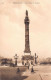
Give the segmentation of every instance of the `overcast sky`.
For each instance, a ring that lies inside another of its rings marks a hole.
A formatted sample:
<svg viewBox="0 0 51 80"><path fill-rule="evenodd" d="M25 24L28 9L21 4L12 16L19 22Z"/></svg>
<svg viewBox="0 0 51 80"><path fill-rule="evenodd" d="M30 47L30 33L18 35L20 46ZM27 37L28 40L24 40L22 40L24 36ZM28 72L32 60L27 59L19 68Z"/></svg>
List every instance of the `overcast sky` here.
<svg viewBox="0 0 51 80"><path fill-rule="evenodd" d="M43 58L44 57L51 57L51 0L32 0L32 3L31 0L28 0L28 2L26 0L22 0L22 3L21 0L2 0L2 1L0 0L0 56L9 57L13 57L15 54L16 53L19 55L17 56L22 56L24 54L25 44L25 26L24 22L25 16L25 11L28 10L30 22L29 28L30 30L30 49L33 56L35 52L36 52L38 56ZM25 3L27 2L27 4Z"/></svg>

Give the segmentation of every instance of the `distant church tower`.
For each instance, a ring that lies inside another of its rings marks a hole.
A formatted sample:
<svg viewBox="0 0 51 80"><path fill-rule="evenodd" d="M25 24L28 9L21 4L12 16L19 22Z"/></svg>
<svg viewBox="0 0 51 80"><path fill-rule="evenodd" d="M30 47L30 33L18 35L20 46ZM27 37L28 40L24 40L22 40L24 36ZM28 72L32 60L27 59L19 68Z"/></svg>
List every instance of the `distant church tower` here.
<svg viewBox="0 0 51 80"><path fill-rule="evenodd" d="M26 15L24 20L25 26L25 48L24 53L30 53L31 54L29 41L29 22L28 11L26 9Z"/></svg>

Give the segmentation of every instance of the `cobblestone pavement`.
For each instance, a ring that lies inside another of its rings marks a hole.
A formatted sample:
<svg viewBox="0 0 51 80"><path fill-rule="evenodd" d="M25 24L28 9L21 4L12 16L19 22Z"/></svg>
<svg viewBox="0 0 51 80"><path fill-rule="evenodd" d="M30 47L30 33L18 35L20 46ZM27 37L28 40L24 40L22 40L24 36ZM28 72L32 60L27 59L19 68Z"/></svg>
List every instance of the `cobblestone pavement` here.
<svg viewBox="0 0 51 80"><path fill-rule="evenodd" d="M38 65L33 67L34 68L34 72L31 73L31 66L29 70L28 69L24 72L23 73L22 75L28 76L29 77L23 80L51 80L51 65L40 65L42 66Z"/></svg>

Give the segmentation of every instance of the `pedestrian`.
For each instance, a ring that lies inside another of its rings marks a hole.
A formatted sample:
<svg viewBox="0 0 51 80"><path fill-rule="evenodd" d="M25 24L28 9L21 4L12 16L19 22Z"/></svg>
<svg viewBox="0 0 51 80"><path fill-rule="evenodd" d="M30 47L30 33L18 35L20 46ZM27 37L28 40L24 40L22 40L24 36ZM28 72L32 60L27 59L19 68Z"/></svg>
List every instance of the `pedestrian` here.
<svg viewBox="0 0 51 80"><path fill-rule="evenodd" d="M34 72L33 66L32 65L31 72Z"/></svg>
<svg viewBox="0 0 51 80"><path fill-rule="evenodd" d="M29 66L28 64L28 68L29 70Z"/></svg>
<svg viewBox="0 0 51 80"><path fill-rule="evenodd" d="M17 72L20 72L19 66L17 69Z"/></svg>
<svg viewBox="0 0 51 80"><path fill-rule="evenodd" d="M26 62L25 65L26 67Z"/></svg>

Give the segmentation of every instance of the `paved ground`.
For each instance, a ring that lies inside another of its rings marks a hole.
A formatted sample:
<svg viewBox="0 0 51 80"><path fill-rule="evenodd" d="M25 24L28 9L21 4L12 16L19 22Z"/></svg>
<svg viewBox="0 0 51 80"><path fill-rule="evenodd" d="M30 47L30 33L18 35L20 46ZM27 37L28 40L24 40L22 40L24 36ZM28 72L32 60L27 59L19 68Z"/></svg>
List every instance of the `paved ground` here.
<svg viewBox="0 0 51 80"><path fill-rule="evenodd" d="M38 66L34 66L34 73L31 73L31 66L30 69L22 73L24 74L21 75L28 76L26 79L23 80L51 80L51 65L45 65L47 66L43 65L39 66L41 65L36 65Z"/></svg>
<svg viewBox="0 0 51 80"><path fill-rule="evenodd" d="M0 80L51 80L51 65L38 65L33 67L34 69L34 73L31 73L31 71L32 65L28 71L27 67L25 70L25 67L21 66L23 67L20 67L20 73L17 73L17 68L13 67L0 66Z"/></svg>
<svg viewBox="0 0 51 80"><path fill-rule="evenodd" d="M26 71L25 70L27 69L27 67L21 66L19 66L20 72L16 72L18 71L18 67L14 67L4 66L0 66L0 80L24 80L24 79L28 77L26 76L22 76L22 73Z"/></svg>

